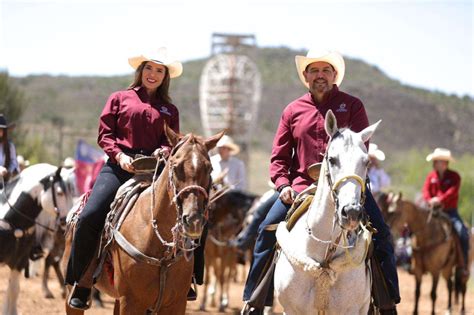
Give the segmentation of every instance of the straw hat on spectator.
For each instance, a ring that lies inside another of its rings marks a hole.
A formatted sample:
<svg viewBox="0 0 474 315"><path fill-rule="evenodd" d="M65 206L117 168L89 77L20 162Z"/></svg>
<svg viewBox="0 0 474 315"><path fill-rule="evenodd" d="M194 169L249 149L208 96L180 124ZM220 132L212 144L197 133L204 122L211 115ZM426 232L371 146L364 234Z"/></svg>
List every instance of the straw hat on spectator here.
<svg viewBox="0 0 474 315"><path fill-rule="evenodd" d="M377 144L373 143L369 143L369 147L368 152L369 156L373 156L374 157L378 160L380 161L384 161L385 159L385 155L383 151L379 149Z"/></svg>
<svg viewBox="0 0 474 315"><path fill-rule="evenodd" d="M230 136L225 135L221 137L216 146L217 148L226 147L230 149L230 153L231 155L235 155L239 153L240 151L240 147L236 144L235 144L233 140Z"/></svg>
<svg viewBox="0 0 474 315"><path fill-rule="evenodd" d="M74 168L75 166L75 162L74 158L70 157L66 157L63 163L63 167L66 168Z"/></svg>
<svg viewBox="0 0 474 315"><path fill-rule="evenodd" d="M450 150L443 148L435 148L435 150L426 157L426 161L429 161L427 162L438 160L450 162L455 160L453 158Z"/></svg>
<svg viewBox="0 0 474 315"><path fill-rule="evenodd" d="M30 165L30 161L29 160L25 160L25 159L22 155L18 155L17 158L18 165L25 167L28 167Z"/></svg>

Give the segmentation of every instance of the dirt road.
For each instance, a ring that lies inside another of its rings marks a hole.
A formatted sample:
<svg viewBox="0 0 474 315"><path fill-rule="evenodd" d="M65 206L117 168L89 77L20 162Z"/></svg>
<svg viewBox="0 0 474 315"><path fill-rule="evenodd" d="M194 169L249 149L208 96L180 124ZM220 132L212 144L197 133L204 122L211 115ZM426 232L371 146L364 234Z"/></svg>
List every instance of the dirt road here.
<svg viewBox="0 0 474 315"><path fill-rule="evenodd" d="M18 306L20 314L25 315L54 314L64 314L63 308L64 302L60 297L58 285L56 279L52 279L50 287L55 295L55 299L44 299L41 294L41 286L40 277L30 279L21 279L21 291ZM402 302L398 308L400 314L411 314L413 309L414 289L414 278L401 269L399 273ZM241 306L241 296L243 284L234 284L232 288L229 308L225 314L237 314ZM422 287L421 305L420 303L420 314L430 314L431 308L431 304L429 295L431 283L431 279L426 275ZM438 289L437 314L444 314L445 308L447 304L447 291L445 281L441 279ZM3 304L4 296L8 281L8 268L4 267L0 267L0 304ZM216 308L208 308L208 312L199 312L199 302L193 302L188 304L188 310L187 314L192 315L215 314L223 314L217 312ZM87 314L98 315L112 314L113 305L111 299L106 299L104 309L94 308L87 312ZM474 314L474 282L471 276L470 286L467 298L467 305L468 314ZM277 314L281 312L281 307L276 308ZM458 314L457 311L452 314Z"/></svg>

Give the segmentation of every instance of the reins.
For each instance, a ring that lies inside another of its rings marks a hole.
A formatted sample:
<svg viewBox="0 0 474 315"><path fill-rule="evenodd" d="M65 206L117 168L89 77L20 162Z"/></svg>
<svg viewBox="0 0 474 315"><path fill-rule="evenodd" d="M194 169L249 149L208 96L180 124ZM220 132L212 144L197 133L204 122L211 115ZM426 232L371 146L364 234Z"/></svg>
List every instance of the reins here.
<svg viewBox="0 0 474 315"><path fill-rule="evenodd" d="M331 191L331 196L335 204L333 222L331 235L335 233L336 223L338 223L337 210L339 206L339 201L338 192L341 185L350 180L355 180L356 182L361 188L360 204L365 204L365 182L358 174L348 174L343 176L333 183L329 170L328 149L323 159L326 164L324 169L325 173L325 176ZM311 206L305 221L306 225L305 230L310 238L320 243L328 245L327 246L324 260L321 265L328 266L337 248L344 249L346 255L351 263L353 263L352 257L350 257L349 249L354 247L356 245L349 245L346 243L347 239L347 234L343 238L344 231L341 225L341 231L333 242L332 238L328 240L321 239L314 235L308 221ZM360 227L365 231L367 229L360 223ZM343 239L343 245L339 245L341 238ZM366 247L366 253L368 250L368 243ZM337 136L336 134L333 138ZM329 148L330 142L328 146Z"/></svg>

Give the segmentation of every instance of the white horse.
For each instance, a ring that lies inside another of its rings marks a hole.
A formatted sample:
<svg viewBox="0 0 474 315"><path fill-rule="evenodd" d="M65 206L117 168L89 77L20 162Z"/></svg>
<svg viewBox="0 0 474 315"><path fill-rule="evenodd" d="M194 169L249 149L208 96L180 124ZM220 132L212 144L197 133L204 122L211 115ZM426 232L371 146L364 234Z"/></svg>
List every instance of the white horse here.
<svg viewBox="0 0 474 315"><path fill-rule="evenodd" d="M331 138L322 165L316 192L308 211L303 215L289 233L286 227L286 223L282 222L278 227L276 235L281 251L275 270L275 292L286 314L367 314L371 297L371 285L370 274L364 262L372 235L363 225L363 202L365 194L365 181L369 159L365 143L372 135L380 121L356 134L349 129L338 129L336 119L331 110L325 116L325 130Z"/></svg>
<svg viewBox="0 0 474 315"><path fill-rule="evenodd" d="M43 211L53 219L47 224L41 227L54 230L58 227L59 222L65 218L72 205L72 195L68 187L67 182L71 171L65 170L49 164L42 163L28 167L17 177L12 179L0 194L0 264L7 264L10 269L9 285L6 291L3 310L3 315L16 315L18 295L20 291L19 282L21 271L28 266L28 260L35 238L35 227L39 224L38 217Z"/></svg>

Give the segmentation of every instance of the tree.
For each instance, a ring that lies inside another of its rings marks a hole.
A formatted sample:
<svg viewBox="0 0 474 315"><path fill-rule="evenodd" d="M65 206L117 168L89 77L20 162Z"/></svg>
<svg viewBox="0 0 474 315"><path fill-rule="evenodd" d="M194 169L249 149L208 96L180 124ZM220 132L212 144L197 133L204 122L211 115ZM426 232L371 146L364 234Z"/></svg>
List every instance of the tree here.
<svg viewBox="0 0 474 315"><path fill-rule="evenodd" d="M9 122L15 122L19 121L23 113L25 106L25 99L23 95L12 83L9 79L9 76L7 72L0 72L0 113L3 113Z"/></svg>

